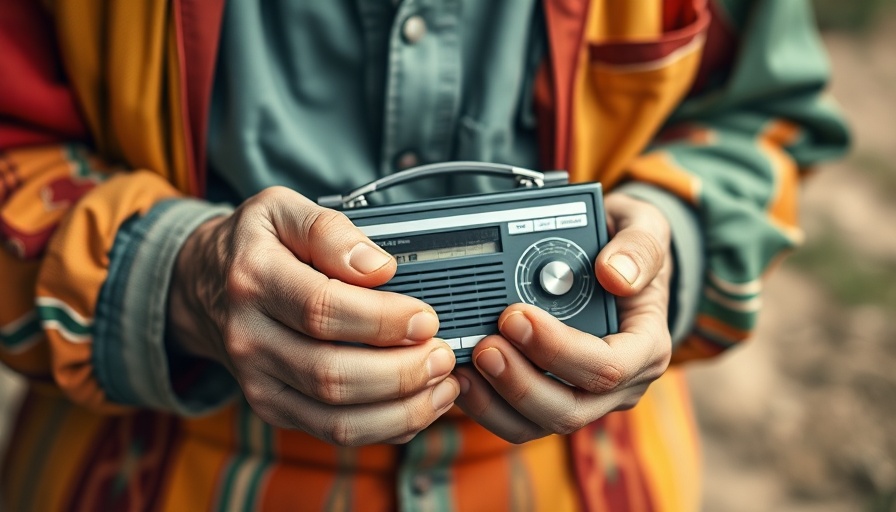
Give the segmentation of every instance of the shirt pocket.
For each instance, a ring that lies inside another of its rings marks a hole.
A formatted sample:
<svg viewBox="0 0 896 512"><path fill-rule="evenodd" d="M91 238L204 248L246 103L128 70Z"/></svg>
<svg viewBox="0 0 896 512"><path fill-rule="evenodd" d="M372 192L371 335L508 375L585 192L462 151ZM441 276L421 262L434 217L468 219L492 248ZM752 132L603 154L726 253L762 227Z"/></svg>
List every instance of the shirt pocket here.
<svg viewBox="0 0 896 512"><path fill-rule="evenodd" d="M575 115L575 148L573 160L576 168L590 170L600 175L587 177L598 178L610 185L621 177L626 164L643 151L659 128L688 92L697 74L710 16L708 9L698 0L684 0L677 17L678 23L664 23L666 29L659 36L633 38L617 37L596 41L586 41L587 62L584 78L578 82L578 109Z"/></svg>
<svg viewBox="0 0 896 512"><path fill-rule="evenodd" d="M618 38L587 42L587 56L592 74L598 74L594 77L633 76L637 85L636 90L642 90L657 81L674 81L678 79L689 81L694 76L680 73L684 69L676 64L694 54L699 55L702 49L710 19L710 10L698 0L681 2L680 12L669 21L663 23L664 27L662 33L656 37ZM608 85L617 86L622 82L610 79Z"/></svg>

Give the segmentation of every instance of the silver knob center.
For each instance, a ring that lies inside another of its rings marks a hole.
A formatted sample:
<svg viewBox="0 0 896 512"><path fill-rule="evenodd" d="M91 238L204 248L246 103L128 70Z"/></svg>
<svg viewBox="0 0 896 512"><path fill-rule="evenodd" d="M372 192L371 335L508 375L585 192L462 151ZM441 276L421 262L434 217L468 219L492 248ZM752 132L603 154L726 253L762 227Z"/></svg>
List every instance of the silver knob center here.
<svg viewBox="0 0 896 512"><path fill-rule="evenodd" d="M552 261L543 267L539 276L540 285L544 291L552 295L559 296L565 294L572 288L574 280L574 275L572 270L569 265L561 261Z"/></svg>

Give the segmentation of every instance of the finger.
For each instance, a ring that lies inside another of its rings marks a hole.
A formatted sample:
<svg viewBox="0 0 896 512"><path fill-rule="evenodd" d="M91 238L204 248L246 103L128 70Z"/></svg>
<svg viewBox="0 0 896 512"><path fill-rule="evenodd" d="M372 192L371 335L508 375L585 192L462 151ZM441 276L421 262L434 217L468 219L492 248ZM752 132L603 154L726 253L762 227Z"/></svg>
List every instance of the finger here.
<svg viewBox="0 0 896 512"><path fill-rule="evenodd" d="M313 399L271 377L259 377L257 386L244 387L247 399L255 412L265 421L279 427L303 430L316 437L341 446L361 446L411 436L425 428L450 409L459 393L459 383L451 376L432 388L426 389L411 397L382 403L342 406L329 405Z"/></svg>
<svg viewBox="0 0 896 512"><path fill-rule="evenodd" d="M618 296L629 296L639 292L659 273L665 262L666 256L670 249L671 238L669 225L663 214L654 206L621 194L612 194L606 197L606 211L616 231L615 235L600 252L595 263L595 272L600 283L609 292Z"/></svg>
<svg viewBox="0 0 896 512"><path fill-rule="evenodd" d="M430 388L447 378L455 365L455 355L446 343L436 340L408 347L394 348L373 348L320 342L297 333L268 318L241 324L252 327L250 332L232 332L227 334L238 338L231 343L231 358L250 370L263 371L310 397L327 404L344 405L381 402L411 396Z"/></svg>
<svg viewBox="0 0 896 512"><path fill-rule="evenodd" d="M480 342L474 351L473 357L474 365L494 389L506 402L523 416L543 428L551 432L566 434L576 431L593 419L591 414L595 409L595 401L589 401L587 411L585 398L586 392L564 384L548 376L542 371L534 366L506 340L500 336L492 336ZM611 403L608 398L597 395L590 396Z"/></svg>
<svg viewBox="0 0 896 512"><path fill-rule="evenodd" d="M397 265L393 257L371 241L342 213L328 208L321 207L298 193L284 187L272 187L257 195L254 199L252 211L270 222L269 229L296 257L328 276L349 283L365 287L374 287L384 284L394 275Z"/></svg>
<svg viewBox="0 0 896 512"><path fill-rule="evenodd" d="M367 289L328 278L291 258L272 258L267 262L268 270L260 272L250 285L256 288L251 292L260 302L260 306L272 317L292 328L320 340L359 342L379 346L399 345L429 340L437 333L439 325L438 316L432 308L420 300L404 295Z"/></svg>
<svg viewBox="0 0 896 512"><path fill-rule="evenodd" d="M368 290L364 286L375 281L353 286L351 280L329 278L296 258L285 243L308 262L320 261L323 272L332 271L330 277L344 277L351 273L340 266L339 258L320 256L328 250L338 251L340 244L345 249L346 237L363 237L342 214L318 207L294 192L281 188L272 188L258 195L250 206L238 211L240 215L249 215L255 218L236 223L242 227L236 242L226 281L228 295L235 302L257 302L273 317L290 327L318 339L360 342L377 345L391 345L430 339L438 331L438 319L431 307L416 299L396 294L385 294ZM269 229L278 236L266 237L251 228L259 223L270 222Z"/></svg>
<svg viewBox="0 0 896 512"><path fill-rule="evenodd" d="M665 299L658 299L662 305L658 306L651 300L662 294L651 290L643 293L636 298L621 299L636 304L621 306L625 311L621 333L599 338L568 326L542 310L530 305L518 304L508 307L499 318L499 329L504 339L509 341L535 365L573 385L593 393L606 393L621 387L657 378L665 371L671 351L671 344L665 318Z"/></svg>
<svg viewBox="0 0 896 512"><path fill-rule="evenodd" d="M487 344L480 343L474 351L474 364L495 390L519 413L549 432L564 434L575 432L589 423L613 411L632 408L647 388L646 384L622 388L603 394L593 394L581 389L567 385L546 375L533 365L506 340L499 336L492 336Z"/></svg>
<svg viewBox="0 0 896 512"><path fill-rule="evenodd" d="M455 404L469 417L499 437L513 443L522 443L543 437L551 433L523 416L506 402L482 376L473 368L466 366L457 368L454 374L460 382L462 391Z"/></svg>

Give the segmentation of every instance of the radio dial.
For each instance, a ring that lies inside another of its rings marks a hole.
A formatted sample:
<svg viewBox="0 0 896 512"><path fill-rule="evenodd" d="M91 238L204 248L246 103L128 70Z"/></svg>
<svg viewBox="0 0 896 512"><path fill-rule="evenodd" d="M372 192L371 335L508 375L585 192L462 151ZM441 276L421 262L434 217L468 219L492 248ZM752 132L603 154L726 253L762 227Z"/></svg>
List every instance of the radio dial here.
<svg viewBox="0 0 896 512"><path fill-rule="evenodd" d="M561 320L571 318L584 309L591 299L595 289L596 281L593 276L591 259L587 255L584 250L571 240L558 237L548 237L535 242L525 250L518 261L515 273L516 291L522 301L539 307Z"/></svg>
<svg viewBox="0 0 896 512"><path fill-rule="evenodd" d="M555 296L561 296L567 293L572 287L574 283L574 273L568 264L562 261L555 260L548 263L541 269L539 276L540 285L545 292Z"/></svg>

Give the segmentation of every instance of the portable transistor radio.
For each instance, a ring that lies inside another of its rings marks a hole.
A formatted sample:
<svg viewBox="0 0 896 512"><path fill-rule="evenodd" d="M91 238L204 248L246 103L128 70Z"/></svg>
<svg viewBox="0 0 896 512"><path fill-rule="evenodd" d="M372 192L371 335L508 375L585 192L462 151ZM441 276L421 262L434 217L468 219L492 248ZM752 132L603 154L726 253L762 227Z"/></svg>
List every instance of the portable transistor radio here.
<svg viewBox="0 0 896 512"><path fill-rule="evenodd" d="M569 184L566 171L539 172L506 165L475 162L452 162L420 166L388 176L343 195L319 197L318 204L342 210L361 231L395 258L399 266L393 279L377 289L413 296L432 306L441 320L438 335L454 349L458 363L470 362L473 347L486 335L497 333L497 318L511 303L524 302L540 307L568 325L600 337L618 331L614 297L601 288L593 271L595 258L608 239L601 187L600 183ZM503 175L516 179L519 188L509 191L369 207L364 195L412 180L445 174L465 173Z"/></svg>

